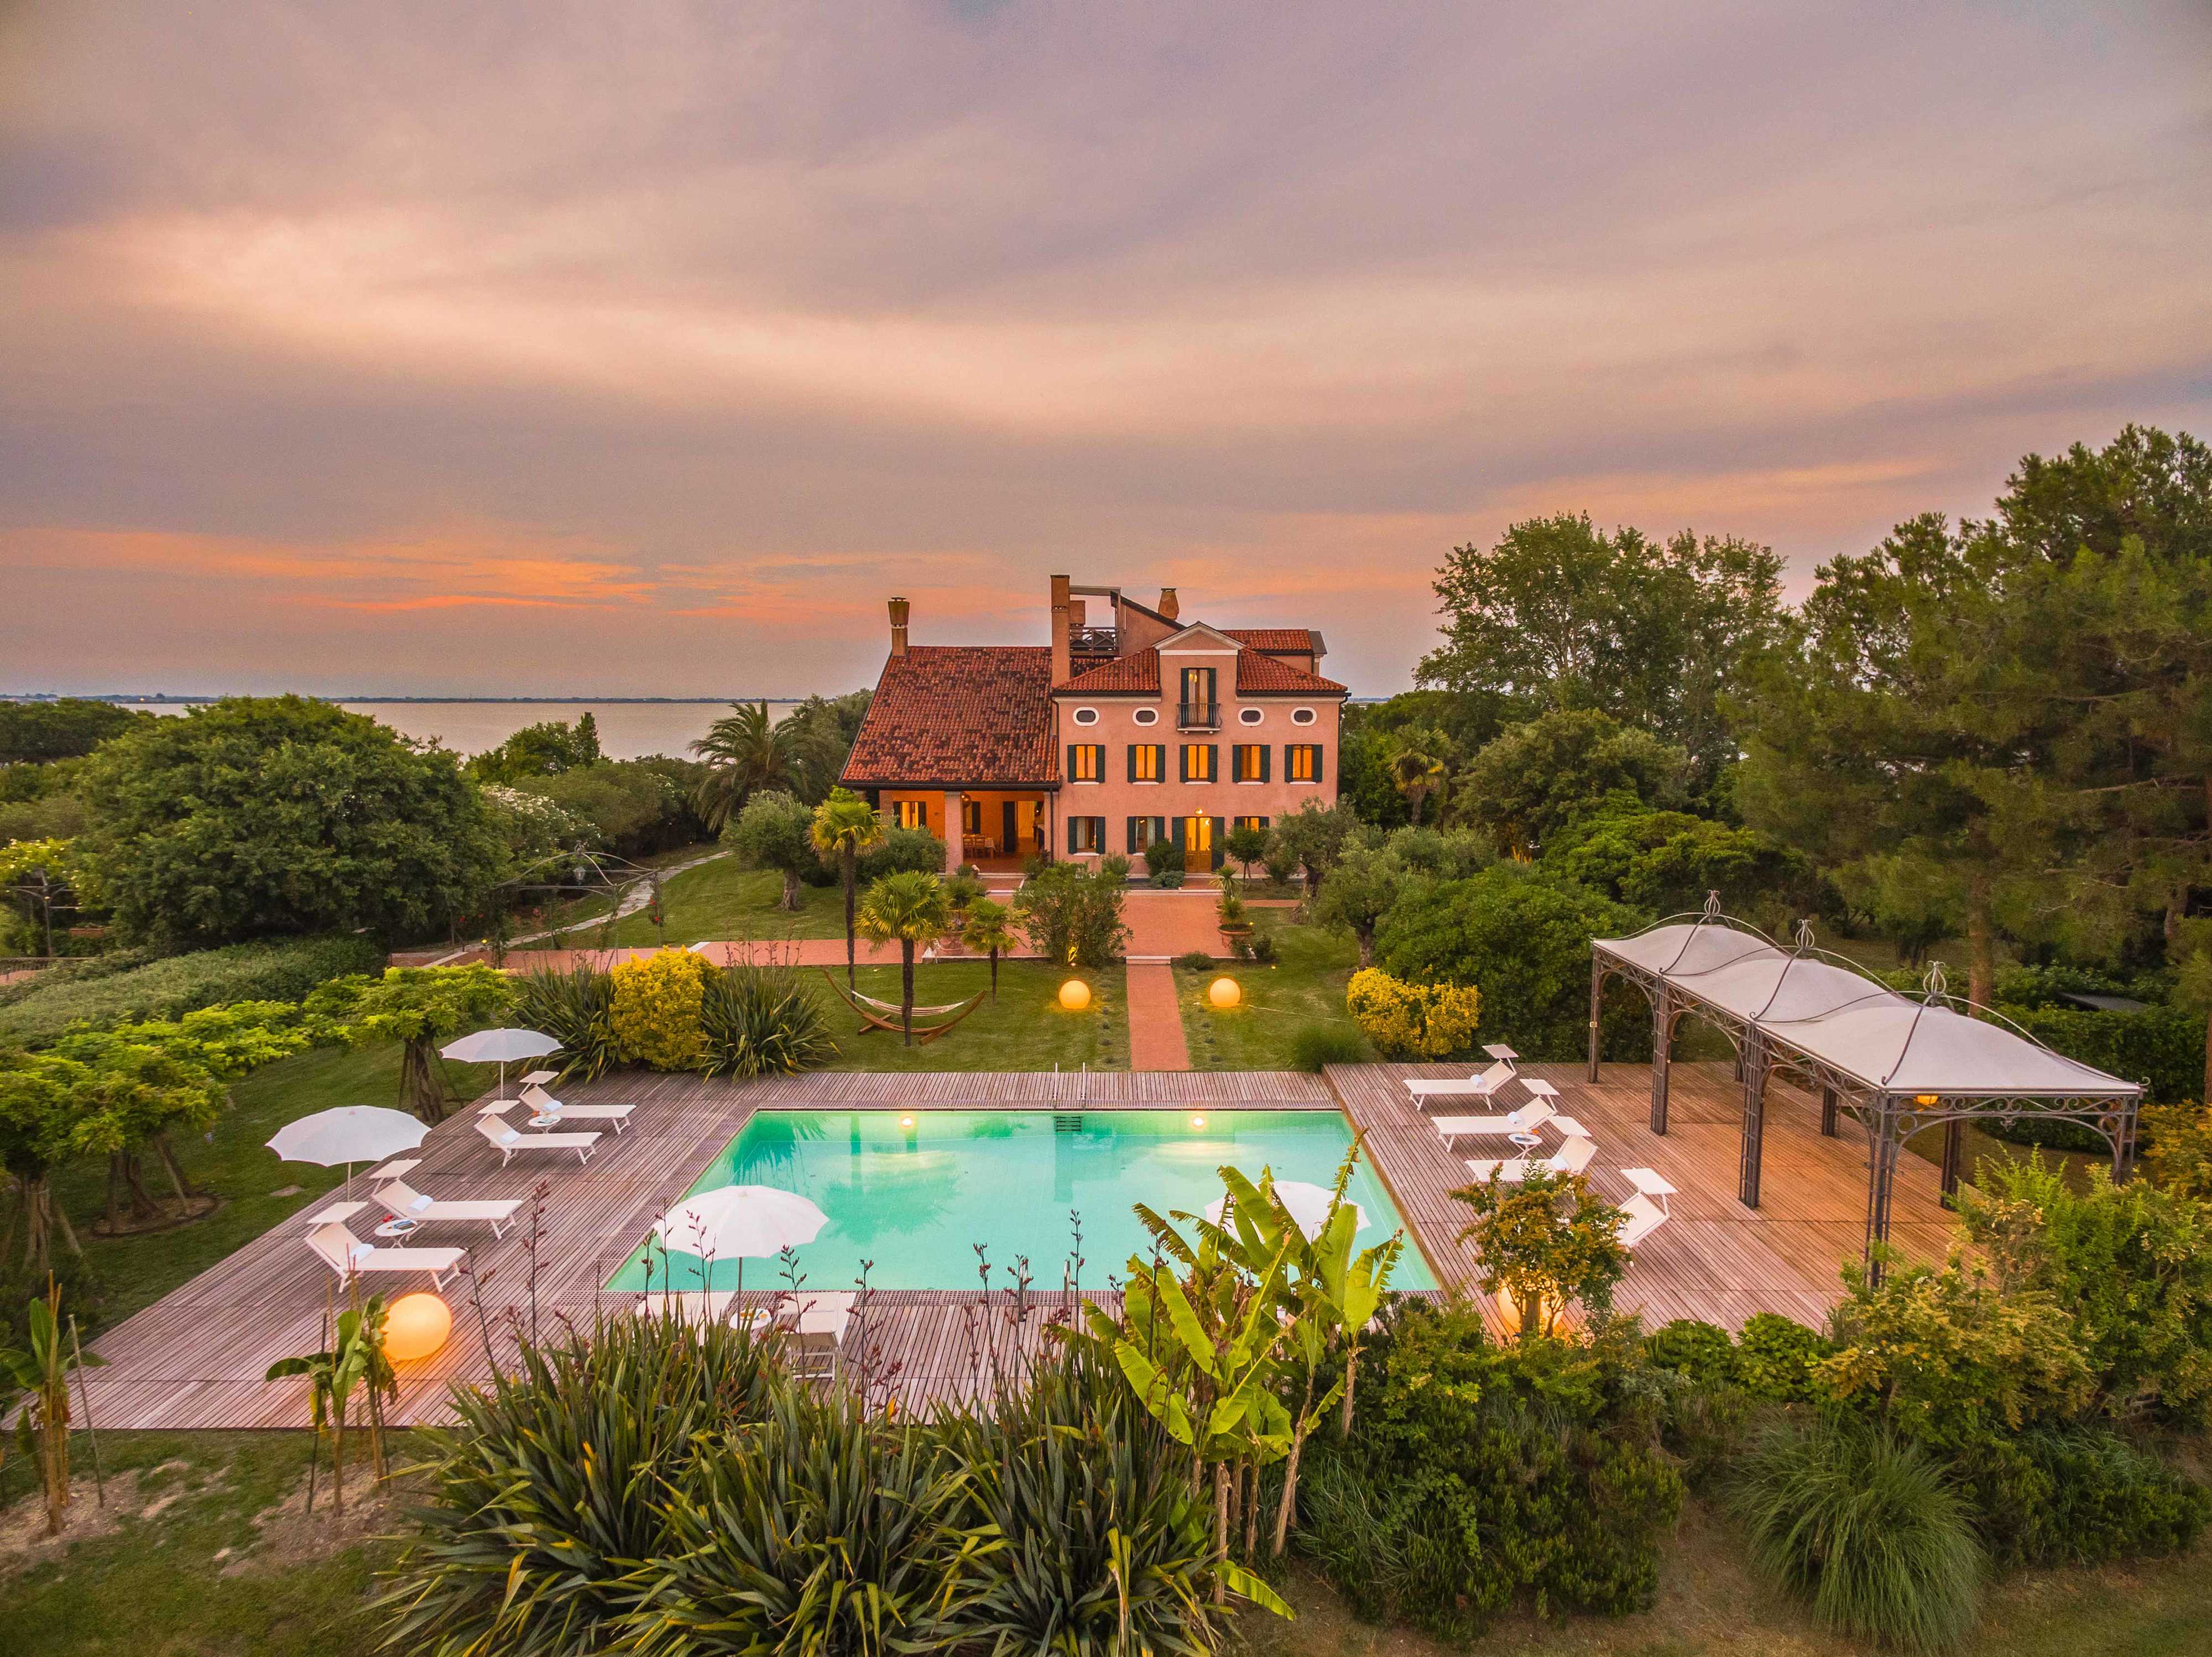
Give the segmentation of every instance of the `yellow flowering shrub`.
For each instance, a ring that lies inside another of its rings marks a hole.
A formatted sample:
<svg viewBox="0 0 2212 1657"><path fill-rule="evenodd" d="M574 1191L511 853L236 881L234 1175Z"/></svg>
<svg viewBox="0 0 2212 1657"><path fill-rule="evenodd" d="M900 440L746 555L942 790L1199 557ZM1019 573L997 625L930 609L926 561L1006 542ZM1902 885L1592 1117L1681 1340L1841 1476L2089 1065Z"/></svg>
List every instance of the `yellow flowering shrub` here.
<svg viewBox="0 0 2212 1657"><path fill-rule="evenodd" d="M707 1059L702 1016L705 985L714 969L701 955L684 950L670 949L613 968L611 1021L616 1047L623 1060L661 1071L679 1071L701 1068Z"/></svg>
<svg viewBox="0 0 2212 1657"><path fill-rule="evenodd" d="M1474 986L1448 984L1417 984L1401 980L1376 968L1357 971L1348 983L1346 1005L1354 1021L1383 1059L1402 1060L1442 1059L1468 1051L1477 1026L1480 995Z"/></svg>

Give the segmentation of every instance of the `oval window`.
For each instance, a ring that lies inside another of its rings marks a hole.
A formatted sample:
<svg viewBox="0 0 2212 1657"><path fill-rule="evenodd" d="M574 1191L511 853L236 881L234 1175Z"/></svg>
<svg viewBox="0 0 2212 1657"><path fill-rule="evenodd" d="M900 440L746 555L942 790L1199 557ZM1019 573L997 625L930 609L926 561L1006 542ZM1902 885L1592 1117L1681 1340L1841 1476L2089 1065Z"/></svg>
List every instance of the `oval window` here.
<svg viewBox="0 0 2212 1657"><path fill-rule="evenodd" d="M1309 725L1315 723L1317 716L1315 710L1310 707L1302 707L1293 710L1291 716L1293 723L1301 725Z"/></svg>
<svg viewBox="0 0 2212 1657"><path fill-rule="evenodd" d="M1134 711L1133 718L1136 725L1147 726L1156 724L1159 716L1157 709L1151 707L1140 707Z"/></svg>
<svg viewBox="0 0 2212 1657"><path fill-rule="evenodd" d="M1094 725L1098 722L1099 713L1097 709L1091 707L1082 707L1075 710L1073 715L1074 723L1079 725Z"/></svg>
<svg viewBox="0 0 2212 1657"><path fill-rule="evenodd" d="M1256 725L1261 723L1264 717L1262 710L1255 707L1247 707L1239 711L1239 721L1245 725Z"/></svg>

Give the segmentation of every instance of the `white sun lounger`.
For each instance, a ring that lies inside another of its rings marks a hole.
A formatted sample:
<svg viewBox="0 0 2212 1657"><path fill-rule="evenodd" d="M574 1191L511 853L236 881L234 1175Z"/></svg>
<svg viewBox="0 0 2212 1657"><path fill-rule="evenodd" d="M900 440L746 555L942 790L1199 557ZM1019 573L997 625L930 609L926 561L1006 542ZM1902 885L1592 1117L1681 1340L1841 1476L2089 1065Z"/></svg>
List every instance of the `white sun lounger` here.
<svg viewBox="0 0 2212 1657"><path fill-rule="evenodd" d="M523 1134L494 1116L480 1115L476 1120L477 1130L501 1150L503 1167L517 1150L575 1150L580 1162L586 1161L600 1136L599 1132Z"/></svg>
<svg viewBox="0 0 2212 1657"><path fill-rule="evenodd" d="M1620 1205L1627 1217L1617 1236L1623 1247L1632 1248L1669 1219L1669 1215L1650 1197L1638 1192Z"/></svg>
<svg viewBox="0 0 2212 1657"><path fill-rule="evenodd" d="M1501 1059L1477 1076L1468 1078L1409 1078L1404 1083L1417 1109L1425 1108L1431 1099L1441 1097L1492 1098L1507 1085L1518 1078L1512 1061Z"/></svg>
<svg viewBox="0 0 2212 1657"><path fill-rule="evenodd" d="M520 1101L538 1114L553 1116L561 1120L605 1121L612 1124L617 1134L627 1130L629 1120L636 1107L629 1104L599 1105L567 1105L544 1092L542 1087L532 1086L523 1089Z"/></svg>
<svg viewBox="0 0 2212 1657"><path fill-rule="evenodd" d="M444 1275L453 1271L465 1256L465 1249L455 1247L424 1248L374 1247L359 1241L343 1222L330 1222L316 1227L307 1234L307 1242L343 1280L360 1275L426 1272L432 1276L434 1288L442 1288Z"/></svg>
<svg viewBox="0 0 2212 1657"><path fill-rule="evenodd" d="M402 1180L393 1179L377 1187L376 1198L395 1219L426 1223L435 1222L469 1222L489 1223L495 1241L523 1205L522 1199L436 1199L414 1190Z"/></svg>
<svg viewBox="0 0 2212 1657"><path fill-rule="evenodd" d="M1517 1132L1531 1132L1558 1113L1547 1100L1540 1099L1518 1110L1502 1115L1481 1116L1447 1116L1431 1119L1437 1131L1447 1142L1460 1137L1507 1137Z"/></svg>
<svg viewBox="0 0 2212 1657"><path fill-rule="evenodd" d="M1466 1165L1477 1182L1488 1181L1494 1174L1501 1181L1510 1183L1519 1182L1532 1170L1556 1173L1578 1174L1585 1171L1595 1156L1595 1142L1585 1136L1568 1137L1558 1152L1549 1158L1519 1158L1505 1160L1466 1160Z"/></svg>

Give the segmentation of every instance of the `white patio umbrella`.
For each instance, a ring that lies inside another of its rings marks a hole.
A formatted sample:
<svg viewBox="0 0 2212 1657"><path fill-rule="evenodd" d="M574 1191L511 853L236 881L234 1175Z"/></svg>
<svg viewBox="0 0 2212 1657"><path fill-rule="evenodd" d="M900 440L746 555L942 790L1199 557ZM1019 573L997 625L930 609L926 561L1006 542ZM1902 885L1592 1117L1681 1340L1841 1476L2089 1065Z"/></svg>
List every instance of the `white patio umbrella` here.
<svg viewBox="0 0 2212 1657"><path fill-rule="evenodd" d="M738 1290L742 1290L743 1259L776 1254L784 1248L811 1242L827 1222L827 1216L811 1201L795 1193L773 1187L747 1185L720 1187L686 1199L654 1223L652 1232L669 1251L705 1258L735 1257L738 1262Z"/></svg>
<svg viewBox="0 0 2212 1657"><path fill-rule="evenodd" d="M475 1063L495 1062L499 1065L499 1097L505 1098L505 1065L508 1062L546 1056L561 1050L560 1041L540 1032L514 1028L501 1028L480 1031L458 1039L440 1050L443 1057L459 1062Z"/></svg>
<svg viewBox="0 0 2212 1657"><path fill-rule="evenodd" d="M1316 1235L1325 1221L1334 1196L1331 1189L1307 1182L1278 1181L1273 1187L1278 1198L1294 1222L1310 1239ZM1214 1224L1220 1225L1227 1200L1225 1197L1214 1199L1205 1210L1206 1217ZM1355 1215L1355 1230L1365 1228L1368 1223L1364 1210L1346 1198L1345 1204Z"/></svg>
<svg viewBox="0 0 2212 1657"><path fill-rule="evenodd" d="M428 1127L412 1114L386 1108L358 1106L332 1108L290 1122L266 1143L283 1160L307 1162L325 1166L346 1165L349 1182L351 1165L357 1162L376 1162L419 1146Z"/></svg>

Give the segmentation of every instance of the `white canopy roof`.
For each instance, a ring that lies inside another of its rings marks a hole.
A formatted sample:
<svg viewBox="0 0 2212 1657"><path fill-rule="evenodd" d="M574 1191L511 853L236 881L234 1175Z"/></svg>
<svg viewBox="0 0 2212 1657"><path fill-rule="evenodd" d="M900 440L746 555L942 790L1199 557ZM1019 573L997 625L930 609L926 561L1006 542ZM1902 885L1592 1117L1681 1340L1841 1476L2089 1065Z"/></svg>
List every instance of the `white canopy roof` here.
<svg viewBox="0 0 2212 1657"><path fill-rule="evenodd" d="M1878 1091L1948 1096L2131 1098L2142 1089L2053 1052L2004 1025L1975 1019L1941 1005L1924 1005L1834 962L1786 951L1759 936L1715 921L1661 926L1626 938L1594 940L1596 951L1663 979L1670 986L1758 1029L1770 1038Z"/></svg>

